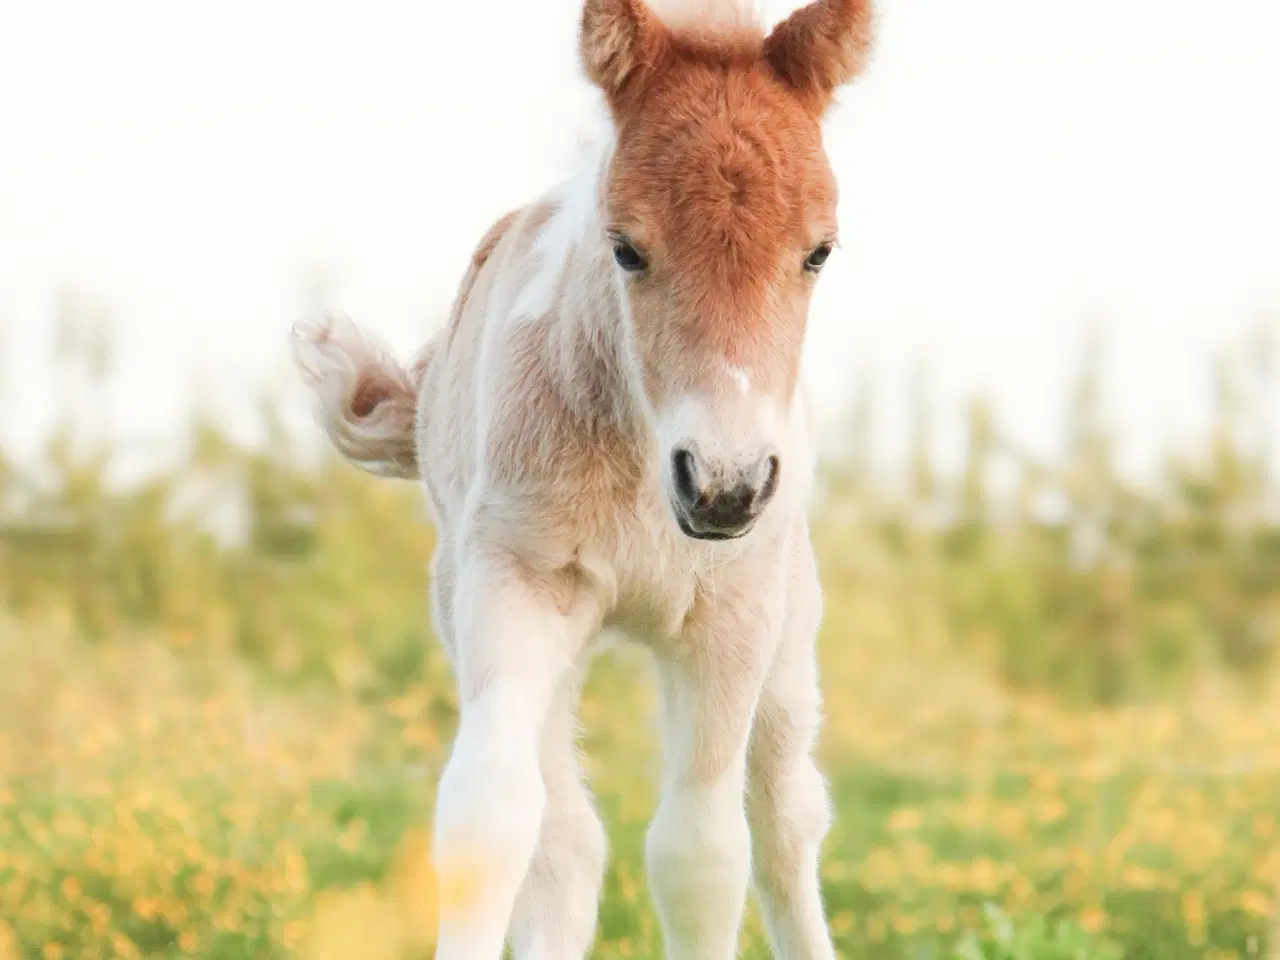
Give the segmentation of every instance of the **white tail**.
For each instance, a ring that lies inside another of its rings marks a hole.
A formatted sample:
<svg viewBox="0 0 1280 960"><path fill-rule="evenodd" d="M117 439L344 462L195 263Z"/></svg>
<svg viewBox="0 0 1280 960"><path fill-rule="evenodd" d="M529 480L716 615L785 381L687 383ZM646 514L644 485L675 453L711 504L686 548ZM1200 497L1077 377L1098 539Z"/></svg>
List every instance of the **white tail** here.
<svg viewBox="0 0 1280 960"><path fill-rule="evenodd" d="M316 321L300 322L292 329L291 344L295 363L312 393L317 419L340 454L356 466L382 477L413 479L419 477L415 440L418 391L424 364L421 359L408 369L399 363L388 346L343 315L333 314Z"/></svg>

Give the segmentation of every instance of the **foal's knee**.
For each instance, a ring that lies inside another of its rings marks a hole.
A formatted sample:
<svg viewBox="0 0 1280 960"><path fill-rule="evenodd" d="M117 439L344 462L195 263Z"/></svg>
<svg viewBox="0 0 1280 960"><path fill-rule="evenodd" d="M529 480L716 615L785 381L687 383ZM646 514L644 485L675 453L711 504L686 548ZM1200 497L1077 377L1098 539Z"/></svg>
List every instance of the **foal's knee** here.
<svg viewBox="0 0 1280 960"><path fill-rule="evenodd" d="M511 940L515 957L524 960L572 960L586 956L594 939L599 897L606 857L606 837L603 825L588 801L562 805L559 797L552 792L543 819L536 852L529 866L512 921Z"/></svg>
<svg viewBox="0 0 1280 960"><path fill-rule="evenodd" d="M589 802L584 801L559 816L544 819L543 830L544 836L550 834L546 847L553 858L557 852L563 853L565 859L575 864L582 875L597 884L601 881L606 863L608 842L604 824Z"/></svg>
<svg viewBox="0 0 1280 960"><path fill-rule="evenodd" d="M555 875L574 888L573 895L594 896L596 888L602 880L607 854L607 837L604 825L586 796L586 791L580 788L576 796L564 797L557 794L549 796L539 834L537 855L530 872L540 871Z"/></svg>
<svg viewBox="0 0 1280 960"><path fill-rule="evenodd" d="M670 920L679 926L681 914L688 912L691 925L697 925L698 915L721 909L738 910L737 897L750 871L751 841L739 783L737 787L679 788L669 791L660 804L647 834L646 855L651 884L655 892L665 903Z"/></svg>
<svg viewBox="0 0 1280 960"><path fill-rule="evenodd" d="M438 855L466 858L480 856L518 862L522 872L537 839L547 795L537 761L536 736L528 727L527 722L500 691L492 691L464 707L450 759L441 778L436 816Z"/></svg>
<svg viewBox="0 0 1280 960"><path fill-rule="evenodd" d="M753 771L748 807L753 831L755 871L758 882L770 889L787 890L813 870L819 846L829 830L832 818L829 794L825 780L810 757L801 756L784 765L756 767Z"/></svg>

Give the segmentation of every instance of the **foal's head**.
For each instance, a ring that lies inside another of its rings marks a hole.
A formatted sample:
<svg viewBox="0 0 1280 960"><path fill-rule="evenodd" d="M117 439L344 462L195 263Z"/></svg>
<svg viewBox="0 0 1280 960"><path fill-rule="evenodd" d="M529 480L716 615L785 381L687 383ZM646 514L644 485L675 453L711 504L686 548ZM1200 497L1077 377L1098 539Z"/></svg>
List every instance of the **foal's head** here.
<svg viewBox="0 0 1280 960"><path fill-rule="evenodd" d="M817 0L794 14L767 36L751 25L665 24L639 0L586 0L581 40L585 70L607 97L618 138L605 185L606 221L599 242L608 245L627 307L629 350L658 439L659 473L682 531L699 539L726 539L747 533L773 496L787 465L786 443L811 292L836 240L836 187L821 141L820 122L838 87L854 78L866 58L871 30L870 0Z"/></svg>

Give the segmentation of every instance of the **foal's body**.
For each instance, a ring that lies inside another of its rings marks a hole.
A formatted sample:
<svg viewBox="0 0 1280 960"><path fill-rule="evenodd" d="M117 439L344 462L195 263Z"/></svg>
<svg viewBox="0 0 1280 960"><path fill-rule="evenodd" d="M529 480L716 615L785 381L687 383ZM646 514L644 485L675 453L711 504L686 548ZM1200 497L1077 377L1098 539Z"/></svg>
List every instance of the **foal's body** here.
<svg viewBox="0 0 1280 960"><path fill-rule="evenodd" d="M687 538L673 525L643 455L641 426L625 408L625 394L591 334L610 336L599 315L615 309L608 262L587 263L569 280L579 295L539 316L491 323L493 305L519 302L518 280L552 268L536 258L538 231L558 229L566 210L553 198L521 212L478 275L425 376L418 441L423 472L444 532L434 566L433 595L439 633L454 659L464 698L494 687L495 677L508 673L524 694L536 676L544 703L529 704L529 716L516 719L504 705L494 720L523 736L502 740L511 760L531 761L537 710L557 713L539 748L547 801L538 853L517 914L516 942L531 956L581 956L590 940L604 849L603 835L576 769L572 734L578 682L600 627L613 626L652 648L662 669L670 776L649 843L655 892L674 928L673 955L716 957L733 955L749 853L741 803L745 753L753 709L789 619L795 669L812 676L812 637L819 601L803 508L808 475L799 462L789 470L785 496L795 508L773 507L747 542L708 543ZM458 810L438 812L445 833L454 815L487 833L509 817L511 833L501 845L525 843L538 829L535 769L509 792L460 791ZM459 634L494 637L498 649L457 649ZM801 814L816 825L823 817L821 794L810 791ZM502 618L515 633L464 626L480 617ZM703 860L712 864L683 877L665 860ZM795 417L793 442L802 452L808 445L804 422ZM719 918L702 913L718 900L731 912ZM432 457L430 450L468 450L462 458ZM544 923L570 908L562 930ZM697 913L679 920L681 904L697 904ZM810 730L797 737L796 750L807 748ZM512 795L528 799L528 806L509 808ZM474 397L477 382L489 396Z"/></svg>
<svg viewBox="0 0 1280 960"><path fill-rule="evenodd" d="M636 0L589 0L584 18L583 60L610 100L619 132L570 182L495 224L476 252L448 324L407 371L349 322L333 320L297 331L298 361L320 396L322 417L339 450L372 472L424 480L440 534L431 583L437 630L456 672L461 705L460 729L438 793L435 856L442 885L464 884L473 895L442 910L438 958L497 960L508 937L520 959L582 958L591 945L607 844L578 767L574 737L578 691L598 633L614 626L650 648L659 666L666 754L661 801L647 840L649 874L670 957L717 960L734 956L742 908L752 869L777 956L833 959L819 895L817 851L828 821L826 791L811 758L820 707L813 647L821 600L804 512L813 466L810 436L795 374L815 244L833 230L833 193L822 169L771 182L753 154L735 154L740 140L767 154L801 115L820 114L823 101L790 118L764 114L778 132L735 118L703 153L724 178L725 204L700 181L690 200L645 221L666 187L655 177L644 194L645 146L662 150L683 128L638 145L627 136L639 74L705 48L668 31ZM686 217L688 203L698 224L722 214L723 254L739 264L758 215L772 212L777 257L752 275L680 268L679 241L660 227ZM725 98L782 110L790 90L803 103L803 77L786 87L786 64L739 81L733 71L761 50L735 32L711 64L744 89ZM813 9L864 30L862 3L822 0ZM690 130L719 122L724 108L712 100L688 105ZM748 313L801 328L763 332L739 319ZM744 208L743 193L764 198Z"/></svg>

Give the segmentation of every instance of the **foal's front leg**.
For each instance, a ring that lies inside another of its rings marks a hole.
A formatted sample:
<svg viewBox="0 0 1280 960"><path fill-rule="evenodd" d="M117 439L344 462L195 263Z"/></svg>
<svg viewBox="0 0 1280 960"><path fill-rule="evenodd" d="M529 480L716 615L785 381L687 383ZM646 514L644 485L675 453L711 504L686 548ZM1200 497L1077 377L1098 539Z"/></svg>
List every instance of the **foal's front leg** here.
<svg viewBox="0 0 1280 960"><path fill-rule="evenodd" d="M814 762L813 751L821 717L815 639L821 615L821 595L808 537L802 537L792 558L783 631L757 706L749 756L749 816L753 833L754 870L756 886L775 956L780 960L834 960L835 954L823 911L819 873L819 849L831 819L826 784Z"/></svg>
<svg viewBox="0 0 1280 960"><path fill-rule="evenodd" d="M665 766L661 800L647 837L647 862L650 886L661 921L668 955L673 960L725 960L736 956L738 935L750 872L750 840L744 806L746 752L752 715L770 642L766 623L730 614L693 629L685 645L688 653L677 659L660 660Z"/></svg>
<svg viewBox="0 0 1280 960"><path fill-rule="evenodd" d="M517 895L526 875L542 823L547 792L539 767L539 743L552 701L599 621L593 598L569 574L533 574L526 565L498 554L467 557L459 566L454 607L454 657L461 705L459 729L439 787L436 815L434 855L441 896L436 960L499 960Z"/></svg>

